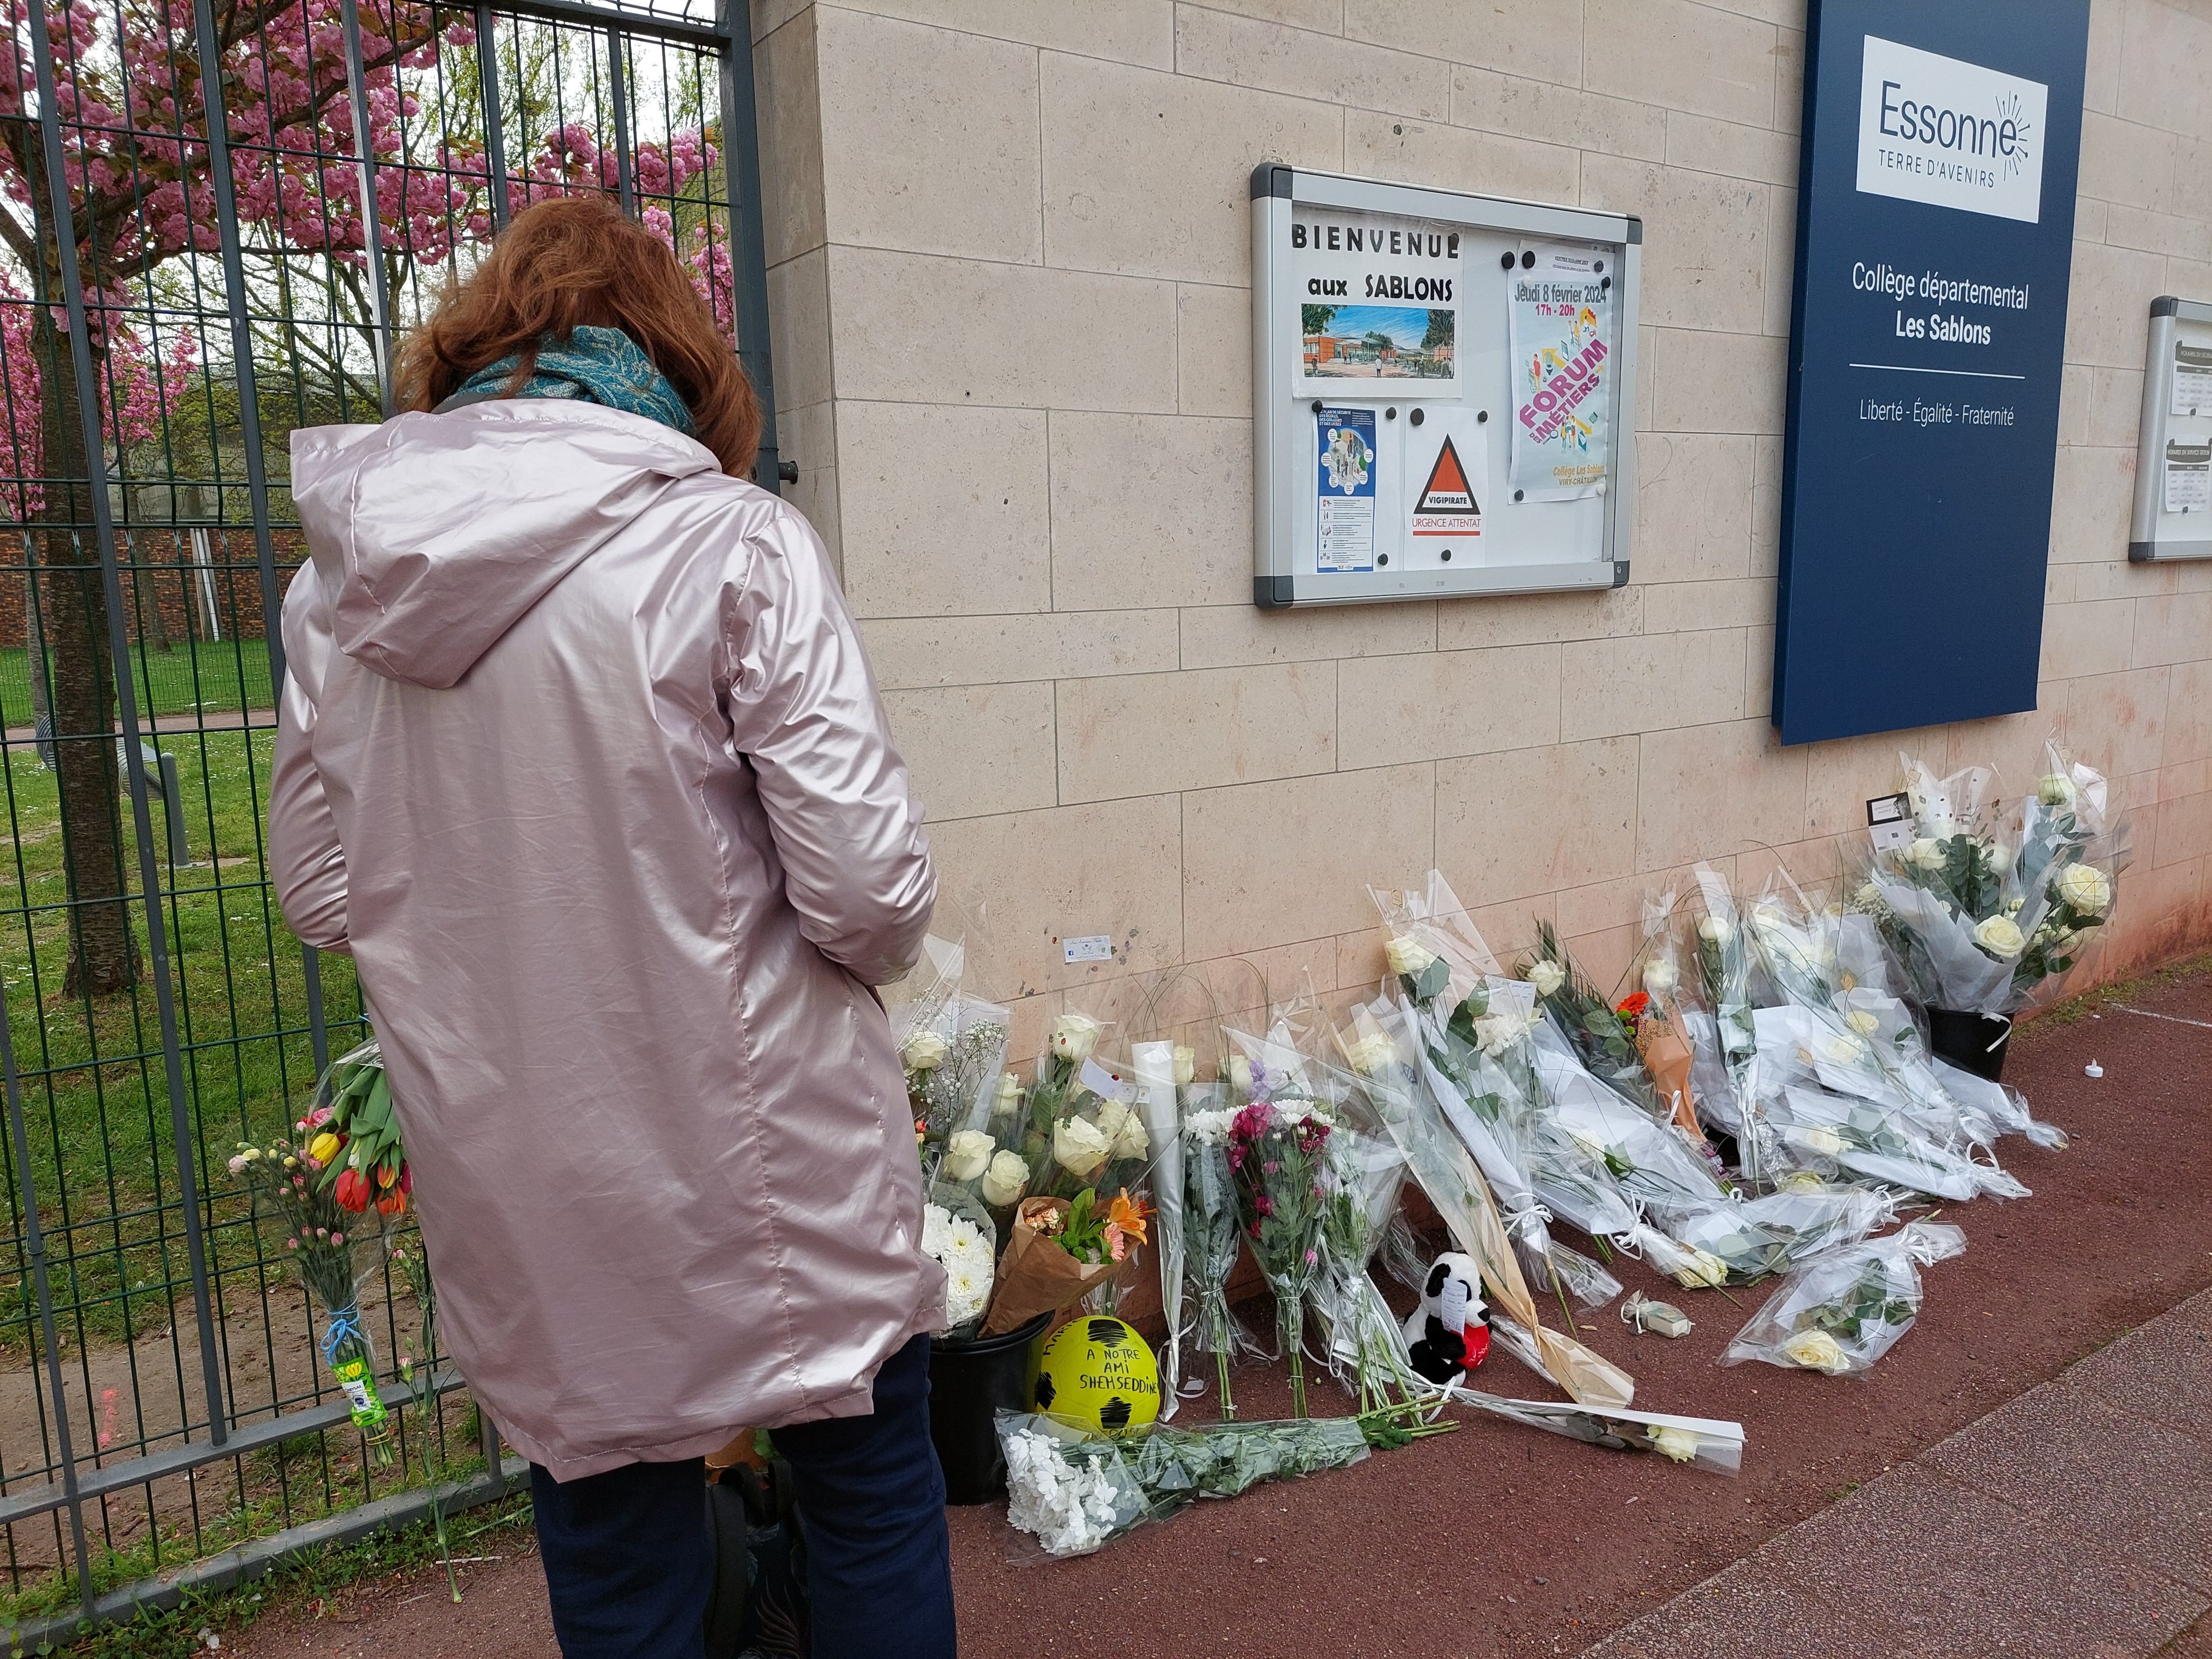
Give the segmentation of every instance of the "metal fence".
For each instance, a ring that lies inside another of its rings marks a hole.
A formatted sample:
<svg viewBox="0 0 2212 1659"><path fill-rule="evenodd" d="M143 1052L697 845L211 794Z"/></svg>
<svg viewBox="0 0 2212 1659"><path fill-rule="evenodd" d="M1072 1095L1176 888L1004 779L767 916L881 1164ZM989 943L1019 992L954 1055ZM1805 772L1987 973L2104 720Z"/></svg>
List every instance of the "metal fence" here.
<svg viewBox="0 0 2212 1659"><path fill-rule="evenodd" d="M299 947L286 931L268 884L262 828L283 650L275 624L287 575L305 556L286 484L291 429L389 413L391 345L515 210L546 195L603 191L672 243L736 342L770 411L748 12L733 0L707 15L677 0L617 9L574 0L25 0L0 62L0 777L13 853L0 877L0 1062L5 1072L6 1267L15 1289L0 1310L0 1629L30 1636L121 1610L219 1552L232 1571L307 1538L407 1513L413 1461L372 1470L314 1350L313 1315L224 1165L236 1141L284 1129L317 1075L362 1027L351 963ZM403 1443L486 1461L463 1497L499 1487L497 1440L453 1394L402 1420ZM362 1299L386 1371L416 1339L415 1313L388 1273ZM757 476L774 489L780 472L771 413Z"/></svg>

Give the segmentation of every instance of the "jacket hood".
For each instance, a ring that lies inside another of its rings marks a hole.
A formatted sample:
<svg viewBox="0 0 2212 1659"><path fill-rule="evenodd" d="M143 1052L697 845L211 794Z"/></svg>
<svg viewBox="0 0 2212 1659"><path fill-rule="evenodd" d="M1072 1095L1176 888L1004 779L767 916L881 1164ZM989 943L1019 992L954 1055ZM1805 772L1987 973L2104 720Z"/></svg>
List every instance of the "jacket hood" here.
<svg viewBox="0 0 2212 1659"><path fill-rule="evenodd" d="M380 424L299 429L291 435L293 493L322 589L330 598L336 643L343 653L388 678L433 689L449 688L570 571L653 503L675 480L720 469L703 445L643 417L578 401L530 399L478 402L444 414L406 413Z"/></svg>

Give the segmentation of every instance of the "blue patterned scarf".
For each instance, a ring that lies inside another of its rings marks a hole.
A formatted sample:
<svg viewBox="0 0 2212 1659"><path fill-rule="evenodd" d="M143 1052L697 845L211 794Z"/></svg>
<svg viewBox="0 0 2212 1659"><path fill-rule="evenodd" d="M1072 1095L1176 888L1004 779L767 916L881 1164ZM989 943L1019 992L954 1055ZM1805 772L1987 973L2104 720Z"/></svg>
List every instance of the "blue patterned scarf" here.
<svg viewBox="0 0 2212 1659"><path fill-rule="evenodd" d="M563 343L549 337L541 343L532 374L514 396L580 399L643 416L694 437L696 434L691 413L676 391L641 347L618 329L580 325ZM520 359L512 355L475 373L456 394L471 401L506 396Z"/></svg>

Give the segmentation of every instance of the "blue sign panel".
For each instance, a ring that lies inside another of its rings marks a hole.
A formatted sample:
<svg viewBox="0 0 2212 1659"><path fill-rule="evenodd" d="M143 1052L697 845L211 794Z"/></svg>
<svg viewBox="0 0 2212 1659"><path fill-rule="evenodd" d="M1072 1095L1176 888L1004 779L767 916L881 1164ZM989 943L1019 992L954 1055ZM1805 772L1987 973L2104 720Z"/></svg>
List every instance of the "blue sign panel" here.
<svg viewBox="0 0 2212 1659"><path fill-rule="evenodd" d="M1810 0L1772 714L1785 744L2025 711L2036 704L2090 0Z"/></svg>

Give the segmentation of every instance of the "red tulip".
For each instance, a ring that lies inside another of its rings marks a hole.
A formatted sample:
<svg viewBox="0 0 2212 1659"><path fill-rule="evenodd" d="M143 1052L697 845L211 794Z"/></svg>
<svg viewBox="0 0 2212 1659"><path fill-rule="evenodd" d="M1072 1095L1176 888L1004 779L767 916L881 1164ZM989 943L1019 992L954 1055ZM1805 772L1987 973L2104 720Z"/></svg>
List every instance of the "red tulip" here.
<svg viewBox="0 0 2212 1659"><path fill-rule="evenodd" d="M335 1185L334 1198L340 1207L350 1212L359 1213L366 1209L372 1197L372 1188L367 1177L358 1170L349 1168L339 1174Z"/></svg>
<svg viewBox="0 0 2212 1659"><path fill-rule="evenodd" d="M404 1161L400 1167L398 1188L402 1193L411 1194L412 1185L411 1174L411 1166Z"/></svg>
<svg viewBox="0 0 2212 1659"><path fill-rule="evenodd" d="M376 1208L380 1214L387 1218L396 1218L404 1213L408 1202L407 1194L393 1187L379 1196L376 1201Z"/></svg>

